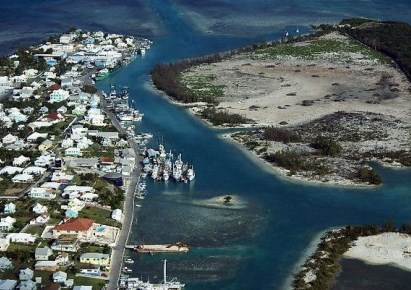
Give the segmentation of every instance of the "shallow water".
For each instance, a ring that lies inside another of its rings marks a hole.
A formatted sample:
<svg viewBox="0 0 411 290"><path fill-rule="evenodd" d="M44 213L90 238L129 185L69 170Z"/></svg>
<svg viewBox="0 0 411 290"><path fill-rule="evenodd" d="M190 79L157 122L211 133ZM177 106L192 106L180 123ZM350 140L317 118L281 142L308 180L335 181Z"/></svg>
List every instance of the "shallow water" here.
<svg viewBox="0 0 411 290"><path fill-rule="evenodd" d="M71 26L148 36L154 40L153 48L144 56L98 84L99 89L108 89L109 83L128 84L135 104L146 116L137 131L151 131L156 135L152 143L155 147L157 137L163 137L167 148L183 153L183 159L194 164L197 176L192 184L158 183L148 182L149 194L139 212L130 239L130 243L172 242L177 241L189 242L193 247L189 254L145 255L128 254L138 261L133 266L135 275L154 281L161 279L161 259L169 259L169 276L176 276L187 285L186 290L217 289L281 289L287 285L297 263L315 235L328 228L348 224L381 223L389 219L401 223L411 221L410 169L395 170L376 167L383 177L384 186L374 189L355 189L301 184L278 178L253 157L218 137L219 131L208 127L188 114L185 109L174 106L152 91L149 86L149 71L157 62L166 62L230 49L260 41L279 38L286 29L292 29L298 24L327 20L335 21L347 15L393 18L410 21L411 4L405 1L330 1L293 1L282 4L278 1L162 1L158 0L142 1L95 1L66 1L2 1L0 11L2 30L0 34L1 52L9 52L20 43L41 40L48 34L59 32ZM231 193L247 203L247 207L238 209L205 204L206 199ZM217 30L194 22L201 22L203 17L212 22L218 21ZM239 30L236 22L244 16L248 16ZM273 19L282 19L280 23L271 23L271 13ZM203 15L193 20L193 11ZM309 30L304 26L299 30Z"/></svg>

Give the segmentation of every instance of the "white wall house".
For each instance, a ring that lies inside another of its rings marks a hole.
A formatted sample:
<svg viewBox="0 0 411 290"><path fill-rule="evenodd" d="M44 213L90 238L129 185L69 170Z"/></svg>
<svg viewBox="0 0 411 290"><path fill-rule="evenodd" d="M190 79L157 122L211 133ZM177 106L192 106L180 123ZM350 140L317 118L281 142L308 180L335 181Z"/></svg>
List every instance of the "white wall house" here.
<svg viewBox="0 0 411 290"><path fill-rule="evenodd" d="M6 166L0 170L0 175L3 174L13 175L17 173L19 173L23 171L23 168L19 167L11 166Z"/></svg>
<svg viewBox="0 0 411 290"><path fill-rule="evenodd" d="M121 209L115 209L112 211L111 218L119 222L122 222L123 218L123 214Z"/></svg>
<svg viewBox="0 0 411 290"><path fill-rule="evenodd" d="M65 149L65 155L68 156L82 156L81 150L78 148L72 147Z"/></svg>
<svg viewBox="0 0 411 290"><path fill-rule="evenodd" d="M20 155L20 156L13 159L13 166L20 166L24 164L25 163L30 161L30 158L28 157L26 157L22 155Z"/></svg>
<svg viewBox="0 0 411 290"><path fill-rule="evenodd" d="M37 187L33 187L30 191L29 196L32 198L43 199L47 200L51 200L56 198L56 195L53 190L49 189L50 188Z"/></svg>
<svg viewBox="0 0 411 290"><path fill-rule="evenodd" d="M7 235L7 240L8 238L11 242L22 243L34 243L36 238L32 234L22 233L14 233Z"/></svg>
<svg viewBox="0 0 411 290"><path fill-rule="evenodd" d="M12 214L16 212L16 205L12 202L8 203L7 203L4 208L4 213L7 214Z"/></svg>
<svg viewBox="0 0 411 290"><path fill-rule="evenodd" d="M1 218L0 221L0 230L3 231L10 231L13 227L13 225L16 221L16 219L9 216L5 217L7 218Z"/></svg>
<svg viewBox="0 0 411 290"><path fill-rule="evenodd" d="M2 143L4 144L8 144L15 143L18 139L19 138L11 134L7 134L6 136L2 138Z"/></svg>
<svg viewBox="0 0 411 290"><path fill-rule="evenodd" d="M33 175L27 174L18 174L12 178L12 182L15 183L30 183L34 181L34 179Z"/></svg>
<svg viewBox="0 0 411 290"><path fill-rule="evenodd" d="M37 204L33 207L32 211L37 214L40 214L47 213L48 209L47 206L44 206L39 203L35 203Z"/></svg>
<svg viewBox="0 0 411 290"><path fill-rule="evenodd" d="M50 100L49 102L51 103L64 101L64 100L68 99L69 95L69 92L62 89L60 89L53 91L50 95Z"/></svg>
<svg viewBox="0 0 411 290"><path fill-rule="evenodd" d="M72 139L71 138L67 138L63 140L61 144L61 147L65 149L69 148L74 146L74 143Z"/></svg>
<svg viewBox="0 0 411 290"><path fill-rule="evenodd" d="M28 174L41 175L45 173L46 172L46 168L35 166L28 166L30 167L26 167L23 171L23 174Z"/></svg>

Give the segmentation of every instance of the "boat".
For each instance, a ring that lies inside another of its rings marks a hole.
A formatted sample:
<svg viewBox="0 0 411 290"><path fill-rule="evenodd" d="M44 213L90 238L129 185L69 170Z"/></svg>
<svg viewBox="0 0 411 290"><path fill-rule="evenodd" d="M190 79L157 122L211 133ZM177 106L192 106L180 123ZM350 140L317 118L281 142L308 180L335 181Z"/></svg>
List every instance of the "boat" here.
<svg viewBox="0 0 411 290"><path fill-rule="evenodd" d="M129 258L126 258L124 261L124 263L131 264L135 263L133 262L135 261Z"/></svg>
<svg viewBox="0 0 411 290"><path fill-rule="evenodd" d="M110 75L110 70L106 68L99 70L98 72L96 76L95 75L95 80L97 80L98 81L103 79Z"/></svg>
<svg viewBox="0 0 411 290"><path fill-rule="evenodd" d="M186 176L188 180L188 181L192 181L195 177L195 172L192 165L191 164L187 170Z"/></svg>
<svg viewBox="0 0 411 290"><path fill-rule="evenodd" d="M296 33L299 33L299 28L297 24Z"/></svg>
<svg viewBox="0 0 411 290"><path fill-rule="evenodd" d="M287 37L288 37L289 34L288 31L285 31L284 36Z"/></svg>
<svg viewBox="0 0 411 290"><path fill-rule="evenodd" d="M132 273L132 269L131 269L127 267L123 267L122 272L125 273Z"/></svg>

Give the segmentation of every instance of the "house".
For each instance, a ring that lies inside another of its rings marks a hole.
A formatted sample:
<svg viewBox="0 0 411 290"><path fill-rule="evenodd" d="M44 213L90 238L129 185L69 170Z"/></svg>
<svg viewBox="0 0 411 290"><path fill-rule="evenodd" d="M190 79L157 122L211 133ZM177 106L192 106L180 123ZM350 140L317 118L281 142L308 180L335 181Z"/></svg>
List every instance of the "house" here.
<svg viewBox="0 0 411 290"><path fill-rule="evenodd" d="M39 109L39 113L42 114L46 114L50 111L49 110L47 107L43 106Z"/></svg>
<svg viewBox="0 0 411 290"><path fill-rule="evenodd" d="M63 89L59 89L54 91L50 94L50 98L49 102L51 103L64 101L64 100L68 99L69 95L69 92Z"/></svg>
<svg viewBox="0 0 411 290"><path fill-rule="evenodd" d="M78 212L77 208L68 208L65 212L65 217L68 218L77 218L78 216Z"/></svg>
<svg viewBox="0 0 411 290"><path fill-rule="evenodd" d="M55 112L51 112L45 115L40 119L38 119L45 122L49 122L53 124L57 123L66 119L64 115L60 113Z"/></svg>
<svg viewBox="0 0 411 290"><path fill-rule="evenodd" d="M36 284L36 283L31 280L25 280L27 281L23 281L18 285L20 286L18 286L20 290L35 290L37 289Z"/></svg>
<svg viewBox="0 0 411 290"><path fill-rule="evenodd" d="M69 220L66 222L58 225L53 228L53 235L54 237L58 237L61 235L75 235L81 238L88 238L92 236L92 226L94 222L93 220L85 218L76 218L78 219L73 219Z"/></svg>
<svg viewBox="0 0 411 290"><path fill-rule="evenodd" d="M123 214L121 209L116 209L112 211L111 218L119 222L122 222L123 218Z"/></svg>
<svg viewBox="0 0 411 290"><path fill-rule="evenodd" d="M0 270L9 270L13 269L13 265L11 260L9 258L5 257L1 257L0 260Z"/></svg>
<svg viewBox="0 0 411 290"><path fill-rule="evenodd" d="M36 237L31 234L25 233L13 233L6 236L8 237L6 238L10 239L11 242L18 243L31 244L35 242Z"/></svg>
<svg viewBox="0 0 411 290"><path fill-rule="evenodd" d="M13 175L17 173L19 173L23 171L23 168L19 167L11 166L5 166L4 168L0 170L0 175L3 174Z"/></svg>
<svg viewBox="0 0 411 290"><path fill-rule="evenodd" d="M65 252L76 252L78 251L80 247L80 243L77 237L72 235L60 235L52 244L51 249L56 251Z"/></svg>
<svg viewBox="0 0 411 290"><path fill-rule="evenodd" d="M52 277L53 278L53 282L56 283L65 283L65 282L67 279L67 273L60 271L56 272L55 272Z"/></svg>
<svg viewBox="0 0 411 290"><path fill-rule="evenodd" d="M71 87L73 84L73 78L63 78L65 79L61 79L61 86L64 87Z"/></svg>
<svg viewBox="0 0 411 290"><path fill-rule="evenodd" d="M48 154L47 154L39 156L34 162L34 165L37 166L42 167L46 167L53 164L55 159L55 158Z"/></svg>
<svg viewBox="0 0 411 290"><path fill-rule="evenodd" d="M9 230L13 229L13 225L16 221L16 219L9 216L5 217L7 218L1 218L0 221L0 231L11 231Z"/></svg>
<svg viewBox="0 0 411 290"><path fill-rule="evenodd" d="M35 265L35 270L38 271L51 271L53 272L59 269L59 267L56 261L37 261Z"/></svg>
<svg viewBox="0 0 411 290"><path fill-rule="evenodd" d="M91 125L98 126L105 126L106 124L104 123L105 117L104 115L94 115L89 118L89 122Z"/></svg>
<svg viewBox="0 0 411 290"><path fill-rule="evenodd" d="M99 196L98 194L94 193L86 193L82 194L79 198L81 200L88 202L90 202L98 200Z"/></svg>
<svg viewBox="0 0 411 290"><path fill-rule="evenodd" d="M95 191L95 189L93 187L89 186L83 186L71 185L64 188L64 192L61 194L64 196L72 192L79 192L80 194L89 193L94 193Z"/></svg>
<svg viewBox="0 0 411 290"><path fill-rule="evenodd" d="M56 193L52 190L48 188L40 187L33 187L30 191L29 196L32 198L43 199L47 200L51 200L56 198Z"/></svg>
<svg viewBox="0 0 411 290"><path fill-rule="evenodd" d="M69 260L69 255L67 253L63 252L61 254L57 256L55 260L58 264L59 265L64 265L68 264Z"/></svg>
<svg viewBox="0 0 411 290"><path fill-rule="evenodd" d="M15 280L8 279L4 280L0 280L0 290L11 290L15 289L17 285L17 281Z"/></svg>
<svg viewBox="0 0 411 290"><path fill-rule="evenodd" d="M33 175L25 174L18 174L12 178L12 182L15 183L29 183L33 182L34 178Z"/></svg>
<svg viewBox="0 0 411 290"><path fill-rule="evenodd" d="M6 238L0 238L0 251L7 251L8 248L10 244L10 240Z"/></svg>
<svg viewBox="0 0 411 290"><path fill-rule="evenodd" d="M65 149L65 155L68 156L82 156L81 150L78 148L72 147Z"/></svg>
<svg viewBox="0 0 411 290"><path fill-rule="evenodd" d="M13 166L20 166L24 164L25 163L30 161L30 158L28 157L26 157L22 155L20 155L20 156L13 159Z"/></svg>
<svg viewBox="0 0 411 290"><path fill-rule="evenodd" d="M80 273L82 274L94 276L100 276L101 274L101 267L100 265L88 264L79 264L78 267L80 269ZM76 287L73 288L73 289L74 290ZM81 286L83 287L85 286ZM84 288L80 288L82 289Z"/></svg>
<svg viewBox="0 0 411 290"><path fill-rule="evenodd" d="M33 269L32 271L30 268L24 268L26 269L21 269L19 275L19 280L23 281L32 280L34 275Z"/></svg>
<svg viewBox="0 0 411 290"><path fill-rule="evenodd" d="M25 139L29 142L33 142L33 143L37 141L37 139L41 138L46 139L48 137L48 133L41 133L35 132L31 134Z"/></svg>
<svg viewBox="0 0 411 290"><path fill-rule="evenodd" d="M22 173L24 174L41 175L45 173L46 172L46 168L34 166L29 166L24 169Z"/></svg>
<svg viewBox="0 0 411 290"><path fill-rule="evenodd" d="M16 207L14 203L12 202L8 203L7 203L4 208L4 213L7 214L12 214L16 212Z"/></svg>
<svg viewBox="0 0 411 290"><path fill-rule="evenodd" d="M52 141L51 141L47 139L48 140L44 140L38 147L38 150L41 152L43 152L47 150L52 147L53 144Z"/></svg>
<svg viewBox="0 0 411 290"><path fill-rule="evenodd" d="M33 218L30 222L30 224L46 224L50 219L50 215L48 213L44 213L40 215L34 219Z"/></svg>
<svg viewBox="0 0 411 290"><path fill-rule="evenodd" d="M61 183L55 182L46 182L44 183L39 187L51 189L53 190L57 190L61 188L60 187L63 185Z"/></svg>
<svg viewBox="0 0 411 290"><path fill-rule="evenodd" d="M63 172L54 172L51 179L52 182L57 182L65 184L69 183L74 177L73 175L66 174Z"/></svg>
<svg viewBox="0 0 411 290"><path fill-rule="evenodd" d="M19 138L15 136L9 133L10 134L8 134L4 137L2 139L2 143L4 144L8 144L15 143L18 139Z"/></svg>
<svg viewBox="0 0 411 290"><path fill-rule="evenodd" d="M96 169L97 167L98 162L98 158L72 158L67 162L67 166L69 167L76 168L81 167L92 168Z"/></svg>
<svg viewBox="0 0 411 290"><path fill-rule="evenodd" d="M102 266L109 266L110 264L110 256L109 254L95 253L85 253L80 256L80 263L90 264Z"/></svg>
<svg viewBox="0 0 411 290"><path fill-rule="evenodd" d="M35 260L38 261L47 261L52 254L53 253L51 249L48 247L37 247L35 250Z"/></svg>
<svg viewBox="0 0 411 290"><path fill-rule="evenodd" d="M64 139L61 143L61 147L65 149L72 147L73 147L74 143L72 139L71 138L68 138Z"/></svg>
<svg viewBox="0 0 411 290"><path fill-rule="evenodd" d="M78 210L79 211L81 211L85 206L85 202L80 200L76 198L75 198L71 200L70 200L67 206L67 208L74 208Z"/></svg>
<svg viewBox="0 0 411 290"><path fill-rule="evenodd" d="M93 144L93 143L94 142L89 139L85 137L83 137L77 140L77 145L75 146L79 149L86 149Z"/></svg>
<svg viewBox="0 0 411 290"><path fill-rule="evenodd" d="M57 113L64 114L67 112L67 107L63 106L61 106L61 107L57 109Z"/></svg>
<svg viewBox="0 0 411 290"><path fill-rule="evenodd" d="M37 214L40 214L47 213L48 209L47 206L44 206L39 203L36 203L33 207L32 211Z"/></svg>

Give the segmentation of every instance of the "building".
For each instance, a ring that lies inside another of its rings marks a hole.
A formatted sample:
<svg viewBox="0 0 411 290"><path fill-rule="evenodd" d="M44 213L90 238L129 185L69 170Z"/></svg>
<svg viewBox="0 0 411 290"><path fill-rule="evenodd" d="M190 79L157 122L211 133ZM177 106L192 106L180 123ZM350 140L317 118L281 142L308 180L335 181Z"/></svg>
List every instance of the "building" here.
<svg viewBox="0 0 411 290"><path fill-rule="evenodd" d="M42 247L44 248L37 247L35 251L35 260L38 261L47 261L52 254L53 253L51 249L48 247Z"/></svg>
<svg viewBox="0 0 411 290"><path fill-rule="evenodd" d="M49 102L51 103L64 101L64 100L68 99L69 95L69 92L64 90L65 89L57 89L59 90L54 90L50 95L50 100Z"/></svg>
<svg viewBox="0 0 411 290"><path fill-rule="evenodd" d="M30 191L29 196L32 198L43 199L47 200L51 200L56 198L56 194L55 194L54 190L48 188L40 187L33 187Z"/></svg>
<svg viewBox="0 0 411 290"><path fill-rule="evenodd" d="M41 175L45 173L46 172L46 168L35 166L29 166L25 168L22 173L25 174Z"/></svg>
<svg viewBox="0 0 411 290"><path fill-rule="evenodd" d="M37 214L40 214L47 213L48 209L47 206L44 206L39 203L36 203L33 207L32 211Z"/></svg>
<svg viewBox="0 0 411 290"><path fill-rule="evenodd" d="M8 248L10 244L10 240L6 238L0 238L0 251L7 251Z"/></svg>
<svg viewBox="0 0 411 290"><path fill-rule="evenodd" d="M58 239L54 240L51 247L52 250L63 252L76 252L78 251L80 247L80 243L77 237L72 235L60 235Z"/></svg>
<svg viewBox="0 0 411 290"><path fill-rule="evenodd" d="M53 228L53 236L57 238L61 235L75 235L79 237L80 238L88 238L92 236L92 232L93 232L92 228L94 221L90 219L84 218L76 218L78 219L73 219L69 220L66 222L58 225Z"/></svg>
<svg viewBox="0 0 411 290"><path fill-rule="evenodd" d="M48 133L41 133L35 132L31 134L26 138L28 142L32 142L32 143L37 141L37 139L42 138L42 139L46 139L48 137Z"/></svg>
<svg viewBox="0 0 411 290"><path fill-rule="evenodd" d="M20 155L20 156L13 159L13 166L20 166L30 161L30 158L28 157L26 157L22 155Z"/></svg>
<svg viewBox="0 0 411 290"><path fill-rule="evenodd" d="M12 178L12 182L15 183L31 183L35 180L34 179L33 175L27 174L17 174Z"/></svg>
<svg viewBox="0 0 411 290"><path fill-rule="evenodd" d="M101 268L99 265L87 264L79 264L78 266L80 270L81 275L82 274L94 276L100 276L101 274ZM73 290L76 288L74 286ZM81 289L83 289L82 287Z"/></svg>
<svg viewBox="0 0 411 290"><path fill-rule="evenodd" d="M70 182L74 177L73 175L66 174L63 172L53 172L53 174L51 180L52 182L56 182L66 184Z"/></svg>
<svg viewBox="0 0 411 290"><path fill-rule="evenodd" d="M82 156L81 150L79 148L73 147L69 147L71 148L68 148L64 151L66 156Z"/></svg>
<svg viewBox="0 0 411 290"><path fill-rule="evenodd" d="M17 285L17 281L15 280L8 279L4 280L0 280L0 290L11 290L15 289Z"/></svg>
<svg viewBox="0 0 411 290"><path fill-rule="evenodd" d="M0 270L10 270L14 268L11 260L6 257L1 257L0 260ZM0 289L1 290L1 287Z"/></svg>
<svg viewBox="0 0 411 290"><path fill-rule="evenodd" d="M53 278L53 282L56 283L65 283L67 279L67 273L60 271L56 272L55 272L52 277Z"/></svg>
<svg viewBox="0 0 411 290"><path fill-rule="evenodd" d="M30 268L24 268L26 269L21 269L19 273L19 280L23 281L32 280L34 275L33 269L32 271Z"/></svg>
<svg viewBox="0 0 411 290"><path fill-rule="evenodd" d="M53 271L53 272L58 270L59 268L59 267L56 261L38 261L35 265L35 270L38 271Z"/></svg>
<svg viewBox="0 0 411 290"><path fill-rule="evenodd" d="M17 243L32 244L35 242L36 238L36 237L31 234L25 233L14 233L7 235L7 238L10 239L11 242Z"/></svg>
<svg viewBox="0 0 411 290"><path fill-rule="evenodd" d="M9 133L10 134L8 134L4 137L2 139L2 143L4 144L8 144L15 143L18 139L19 138L15 136Z"/></svg>
<svg viewBox="0 0 411 290"><path fill-rule="evenodd" d="M52 141L51 141L47 139L48 140L44 140L38 147L38 150L41 152L43 152L51 148L53 144Z"/></svg>
<svg viewBox="0 0 411 290"><path fill-rule="evenodd" d="M46 224L50 219L50 215L48 213L44 213L40 215L34 219L33 218L30 222L30 224Z"/></svg>
<svg viewBox="0 0 411 290"><path fill-rule="evenodd" d="M14 203L12 202L8 203L7 203L4 208L4 214L12 214L16 212L16 207Z"/></svg>
<svg viewBox="0 0 411 290"><path fill-rule="evenodd" d="M122 222L123 218L123 214L121 209L116 209L112 211L111 218L119 222Z"/></svg>
<svg viewBox="0 0 411 290"><path fill-rule="evenodd" d="M58 264L59 265L65 265L69 263L69 255L67 253L63 252L61 254L57 256L55 260Z"/></svg>
<svg viewBox="0 0 411 290"><path fill-rule="evenodd" d="M13 229L13 225L16 221L16 219L9 216L5 217L7 218L1 218L0 221L0 231L9 231Z"/></svg>
<svg viewBox="0 0 411 290"><path fill-rule="evenodd" d="M13 175L17 173L19 173L23 171L23 168L21 167L10 166L6 166L0 170L0 175L3 174Z"/></svg>
<svg viewBox="0 0 411 290"><path fill-rule="evenodd" d="M85 253L80 256L80 263L97 265L106 267L110 265L110 256L109 254L93 253Z"/></svg>
<svg viewBox="0 0 411 290"><path fill-rule="evenodd" d="M25 280L27 281L22 281L19 286L18 286L20 290L35 290L37 289L36 284L34 281L30 280Z"/></svg>

